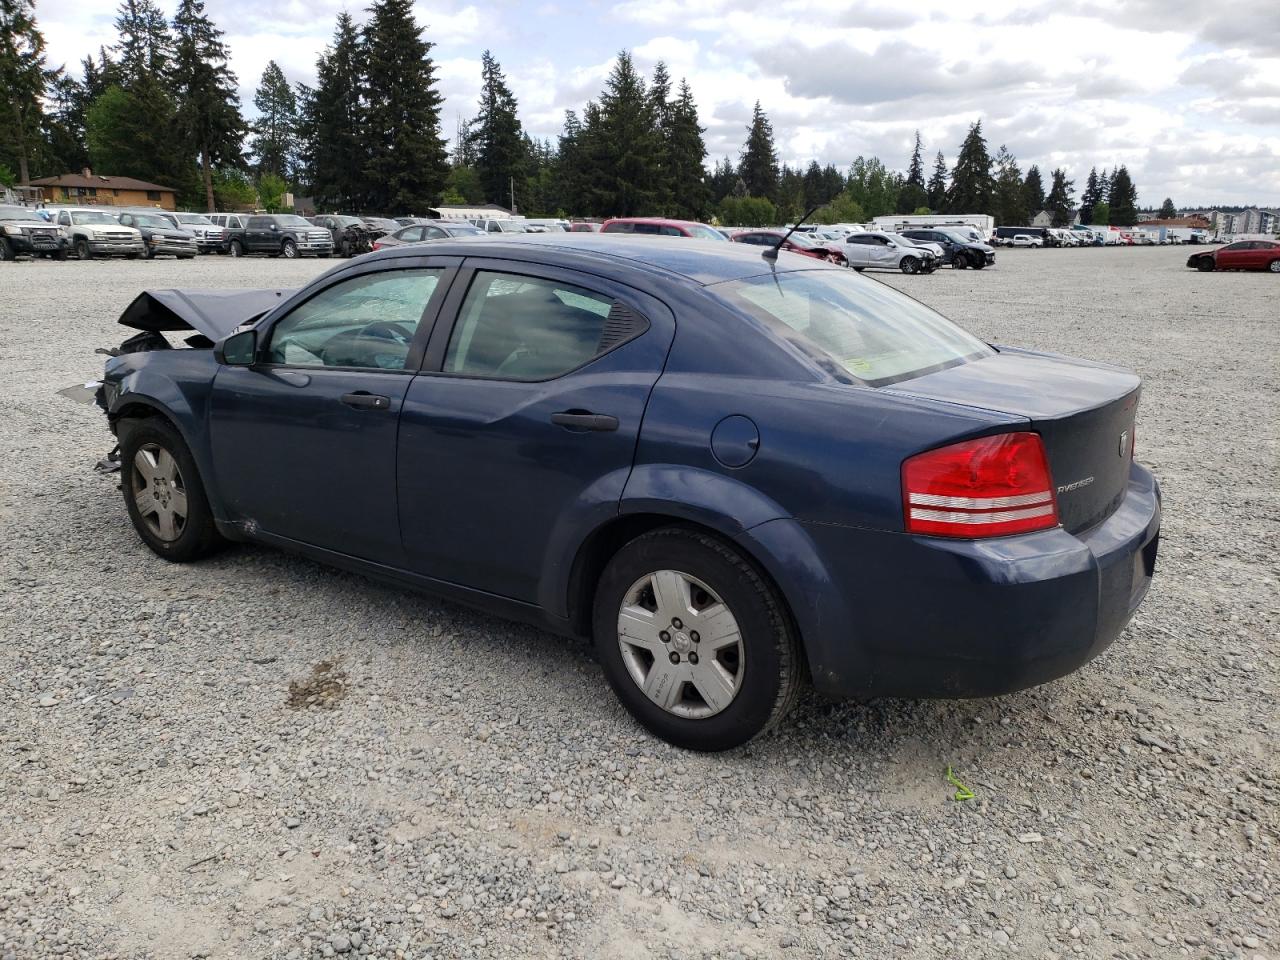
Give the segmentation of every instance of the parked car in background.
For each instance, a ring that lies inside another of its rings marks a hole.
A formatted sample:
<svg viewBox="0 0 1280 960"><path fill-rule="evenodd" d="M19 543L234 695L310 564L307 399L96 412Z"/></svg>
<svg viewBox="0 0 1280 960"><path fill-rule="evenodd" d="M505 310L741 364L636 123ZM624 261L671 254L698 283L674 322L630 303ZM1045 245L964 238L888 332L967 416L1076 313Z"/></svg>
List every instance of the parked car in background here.
<svg viewBox="0 0 1280 960"><path fill-rule="evenodd" d="M223 229L212 222L206 214L183 212L172 213L165 211L154 211L173 221L181 229L188 231L194 235L198 252L202 254L219 252L223 244Z"/></svg>
<svg viewBox="0 0 1280 960"><path fill-rule="evenodd" d="M468 220L471 224L486 232L491 233L517 234L526 232L523 219L509 218L485 218L481 217Z"/></svg>
<svg viewBox="0 0 1280 960"><path fill-rule="evenodd" d="M582 221L575 221L570 224L569 232L579 232L586 233L599 231L600 224L592 222Z"/></svg>
<svg viewBox="0 0 1280 960"><path fill-rule="evenodd" d="M524 220L526 233L546 233L569 232L570 222L559 218L533 218Z"/></svg>
<svg viewBox="0 0 1280 960"><path fill-rule="evenodd" d="M606 220L601 227L601 232L608 234L623 234L645 236L665 236L680 237L727 242L729 238L710 226L696 222L671 219L631 217Z"/></svg>
<svg viewBox="0 0 1280 960"><path fill-rule="evenodd" d="M121 224L114 216L102 209L88 208L58 208L54 221L61 231L63 244L68 253L83 261L101 256L122 256L132 259L144 256L145 248L141 233L137 230Z"/></svg>
<svg viewBox="0 0 1280 960"><path fill-rule="evenodd" d="M992 697L1062 677L1107 649L1143 602L1154 574L1161 515L1157 480L1131 457L1141 379L1114 366L987 344L901 292L808 258L784 257L767 269L756 247L643 241L630 237L517 237L394 248L327 272L297 291L156 291L140 295L121 316L134 350L107 359L98 398L120 447L122 505L144 545L165 561L195 561L229 538L296 550L324 562L594 640L596 659L621 702L651 733L683 748L724 751L776 725L809 681L828 696ZM208 346L173 346L160 332L190 326ZM202 578L234 579L238 558L229 557Z"/></svg>
<svg viewBox="0 0 1280 960"><path fill-rule="evenodd" d="M1039 241L1038 246L1051 246L1056 245L1057 241L1047 234L1049 228L1033 227L1016 227L1002 226L996 228L992 236L992 243L998 243L1005 246L1026 246L1026 244L1015 244L1011 241L1020 236L1031 237Z"/></svg>
<svg viewBox="0 0 1280 960"><path fill-rule="evenodd" d="M400 226L394 219L369 216L360 217L372 234L375 240L379 237L395 232Z"/></svg>
<svg viewBox="0 0 1280 960"><path fill-rule="evenodd" d="M1196 253L1190 256L1186 263L1187 267L1206 272L1217 270L1266 270L1280 275L1280 242L1269 240L1241 240L1212 250Z"/></svg>
<svg viewBox="0 0 1280 960"><path fill-rule="evenodd" d="M393 233L378 238L373 244L373 250L381 250L409 243L415 243L433 240L471 236L487 236L484 231L468 223L448 222L425 222L404 227Z"/></svg>
<svg viewBox="0 0 1280 960"><path fill-rule="evenodd" d="M918 240L907 237L899 233L889 231L885 231L885 235L894 241L902 245L914 246L927 251L935 257L940 263L943 255L943 249L941 245L930 241Z"/></svg>
<svg viewBox="0 0 1280 960"><path fill-rule="evenodd" d="M860 272L866 269L895 269L907 274L930 273L937 269L940 261L932 252L912 245L905 245L886 233L877 231L850 234L846 239L843 248L849 266Z"/></svg>
<svg viewBox="0 0 1280 960"><path fill-rule="evenodd" d="M11 261L20 255L33 255L65 260L66 254L58 228L26 207L3 205L0 209L0 261Z"/></svg>
<svg viewBox="0 0 1280 960"><path fill-rule="evenodd" d="M1008 245L1012 247L1027 248L1039 248L1044 246L1044 242L1041 237L1024 234L1017 234L1008 240Z"/></svg>
<svg viewBox="0 0 1280 960"><path fill-rule="evenodd" d="M293 258L310 255L326 258L334 252L330 232L318 227L302 217L291 214L270 215L251 215L237 218L244 226L226 228L226 252L233 257L255 254Z"/></svg>
<svg viewBox="0 0 1280 960"><path fill-rule="evenodd" d="M922 228L903 230L902 236L915 241L926 241L937 245L941 250L941 264L948 264L957 269L973 268L980 269L995 264L995 251L990 245L972 240L966 234L946 228Z"/></svg>
<svg viewBox="0 0 1280 960"><path fill-rule="evenodd" d="M781 243L781 250L797 253L801 255L846 266L846 258L843 251L837 243L816 238L809 234L792 233L784 242L786 231L780 230L742 230L731 234L730 239L734 242L763 247L776 247Z"/></svg>
<svg viewBox="0 0 1280 960"><path fill-rule="evenodd" d="M329 232L335 253L342 257L352 257L371 251L375 236L362 218L349 215L327 214L309 218L312 224Z"/></svg>
<svg viewBox="0 0 1280 960"><path fill-rule="evenodd" d="M145 247L145 258L150 259L163 255L171 255L181 259L194 259L198 252L196 240L193 233L178 228L170 218L156 213L126 211L118 215L118 221L123 225L134 228L141 234Z"/></svg>

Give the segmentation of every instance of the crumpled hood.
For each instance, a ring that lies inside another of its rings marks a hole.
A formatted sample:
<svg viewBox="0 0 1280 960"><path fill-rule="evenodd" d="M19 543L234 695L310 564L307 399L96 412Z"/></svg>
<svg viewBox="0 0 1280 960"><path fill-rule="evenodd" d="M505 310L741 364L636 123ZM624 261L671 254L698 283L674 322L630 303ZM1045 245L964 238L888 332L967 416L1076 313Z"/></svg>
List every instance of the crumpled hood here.
<svg viewBox="0 0 1280 960"><path fill-rule="evenodd" d="M165 289L145 291L132 301L119 318L119 323L135 329L149 331L177 331L194 329L212 340L219 340L242 324L267 312L295 291L291 289L176 290Z"/></svg>

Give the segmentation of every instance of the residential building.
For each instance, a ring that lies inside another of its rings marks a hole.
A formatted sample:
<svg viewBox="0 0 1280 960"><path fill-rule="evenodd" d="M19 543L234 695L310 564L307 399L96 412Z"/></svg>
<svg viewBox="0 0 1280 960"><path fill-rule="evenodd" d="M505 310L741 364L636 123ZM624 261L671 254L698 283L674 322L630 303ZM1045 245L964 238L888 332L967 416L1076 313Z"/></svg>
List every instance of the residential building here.
<svg viewBox="0 0 1280 960"><path fill-rule="evenodd" d="M1208 230L1212 225L1210 219L1197 215L1172 218L1156 218L1140 221L1135 224L1135 228L1178 227L1185 227Z"/></svg>
<svg viewBox="0 0 1280 960"><path fill-rule="evenodd" d="M1052 211L1046 210L1042 210L1033 217L1030 226L1039 227L1049 227L1053 226L1052 220L1053 216ZM1080 224L1080 216L1078 210L1072 210L1070 219L1065 226L1070 227Z"/></svg>
<svg viewBox="0 0 1280 960"><path fill-rule="evenodd" d="M134 207L155 207L172 211L177 209L175 188L156 184L129 177L99 175L86 168L79 173L34 179L31 186L40 188L43 201L48 204L65 204Z"/></svg>

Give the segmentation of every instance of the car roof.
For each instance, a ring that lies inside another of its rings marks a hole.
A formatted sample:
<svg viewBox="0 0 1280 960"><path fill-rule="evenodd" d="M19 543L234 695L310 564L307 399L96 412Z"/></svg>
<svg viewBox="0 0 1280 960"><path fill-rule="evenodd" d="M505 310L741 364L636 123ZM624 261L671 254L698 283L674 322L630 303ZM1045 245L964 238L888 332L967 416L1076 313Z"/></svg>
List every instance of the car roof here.
<svg viewBox="0 0 1280 960"><path fill-rule="evenodd" d="M699 226L704 227L709 225L694 221L670 218L650 217L617 217L605 221L604 225L611 223L641 223L687 227L692 226Z"/></svg>
<svg viewBox="0 0 1280 960"><path fill-rule="evenodd" d="M599 273L629 272L636 276L678 278L704 285L756 276L771 272L793 272L798 269L837 269L812 260L792 267L779 266L763 258L760 247L676 237L637 237L621 234L582 233L511 234L502 236L468 237L432 241L430 255L518 260ZM391 259L423 256L422 248L411 245L386 249L367 255L365 259Z"/></svg>

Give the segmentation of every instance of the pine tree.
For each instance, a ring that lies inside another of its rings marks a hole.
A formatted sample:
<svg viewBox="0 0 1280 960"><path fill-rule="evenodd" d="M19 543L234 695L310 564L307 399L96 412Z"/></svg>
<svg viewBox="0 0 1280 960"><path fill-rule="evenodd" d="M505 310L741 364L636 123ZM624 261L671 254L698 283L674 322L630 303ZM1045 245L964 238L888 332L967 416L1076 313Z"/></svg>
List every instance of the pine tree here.
<svg viewBox="0 0 1280 960"><path fill-rule="evenodd" d="M590 188L596 210L603 214L629 216L650 212L658 196L658 179L661 144L652 105L643 79L636 70L630 52L620 52L600 97L597 122L588 121Z"/></svg>
<svg viewBox="0 0 1280 960"><path fill-rule="evenodd" d="M44 133L47 155L44 159L46 170L54 173L79 170L90 164L85 131L87 103L84 84L62 70L58 70L48 85L47 94L49 108L45 113Z"/></svg>
<svg viewBox="0 0 1280 960"><path fill-rule="evenodd" d="M113 49L118 56L118 75L114 80L127 90L146 80L157 80L165 76L173 59L173 39L166 16L152 0L122 0L114 26L121 39Z"/></svg>
<svg viewBox="0 0 1280 960"><path fill-rule="evenodd" d="M669 216L672 202L671 162L670 153L674 104L671 97L672 88L670 74L664 62L660 60L656 63L653 76L647 88L655 121L659 144L655 180L654 212Z"/></svg>
<svg viewBox="0 0 1280 960"><path fill-rule="evenodd" d="M971 127L962 144L952 175L952 183L947 197L948 211L958 213L984 213L990 210L993 188L992 165L981 130L981 121L977 121Z"/></svg>
<svg viewBox="0 0 1280 960"><path fill-rule="evenodd" d="M672 106L667 140L668 186L672 211L678 217L700 220L707 216L709 199L705 170L707 151L696 105L689 84L682 78L679 93Z"/></svg>
<svg viewBox="0 0 1280 960"><path fill-rule="evenodd" d="M297 96L277 63L271 59L265 69L254 97L254 105L259 115L253 126L252 150L257 159L258 175L271 174L287 180L296 173L297 161L296 157L299 121Z"/></svg>
<svg viewBox="0 0 1280 960"><path fill-rule="evenodd" d="M708 183L710 194L710 201L713 206L718 206L725 197L735 195L739 190L741 183L737 168L727 156L716 162ZM745 196L745 186L740 190Z"/></svg>
<svg viewBox="0 0 1280 960"><path fill-rule="evenodd" d="M436 88L435 66L429 54L434 45L424 40L413 14L412 0L374 0L363 36L365 91L364 131L369 153L365 169L372 208L383 213L420 213L437 202L449 172L447 153L441 130L441 96Z"/></svg>
<svg viewBox="0 0 1280 960"><path fill-rule="evenodd" d="M1074 183L1068 179L1064 170L1057 168L1052 172L1052 183L1050 191L1046 199L1046 208L1051 214L1051 226L1058 228L1069 226L1072 218L1073 193Z"/></svg>
<svg viewBox="0 0 1280 960"><path fill-rule="evenodd" d="M772 127L758 100L754 105L752 121L747 139L742 152L739 173L749 196L762 197L772 200L776 197L778 184L779 168Z"/></svg>
<svg viewBox="0 0 1280 960"><path fill-rule="evenodd" d="M320 208L354 211L364 207L367 195L367 183L364 172L368 154L363 132L364 111L361 100L362 79L359 64L364 60L357 31L350 15L344 11L337 16L333 44L320 55L317 62L317 86L304 101L305 151L310 159L312 191Z"/></svg>
<svg viewBox="0 0 1280 960"><path fill-rule="evenodd" d="M34 18L34 3L30 0L0 0L0 163L16 162L20 182L27 184L43 121L42 101L46 87L45 42Z"/></svg>
<svg viewBox="0 0 1280 960"><path fill-rule="evenodd" d="M566 110L564 125L557 144L557 155L553 187L553 193L556 207L584 214L586 210L583 205L584 187L584 176L582 167L581 146L582 126L575 111Z"/></svg>
<svg viewBox="0 0 1280 960"><path fill-rule="evenodd" d="M933 171L927 186L927 199L929 208L936 213L942 211L946 204L948 170L944 156L940 150L936 156Z"/></svg>
<svg viewBox="0 0 1280 960"><path fill-rule="evenodd" d="M1030 223L1033 218L1045 208L1046 197L1041 173L1037 165L1032 165L1027 172L1023 188L1023 210L1019 225Z"/></svg>
<svg viewBox="0 0 1280 960"><path fill-rule="evenodd" d="M897 213L908 214L919 208L928 205L928 195L925 183L922 155L923 143L918 129L915 133L915 144L909 164L907 176L899 195L896 207Z"/></svg>
<svg viewBox="0 0 1280 960"><path fill-rule="evenodd" d="M994 160L996 171L993 200L993 215L999 225L1019 225L1024 218L1025 211L1022 175L1015 158L1008 150L1006 146L1001 145Z"/></svg>
<svg viewBox="0 0 1280 960"><path fill-rule="evenodd" d="M1177 217L1177 210L1171 198L1166 197L1161 206L1157 216L1161 219L1171 219Z"/></svg>
<svg viewBox="0 0 1280 960"><path fill-rule="evenodd" d="M228 65L228 52L222 41L223 34L205 14L203 0L181 0L173 21L175 39L172 80L177 102L176 124L181 152L199 158L207 210L215 210L211 171L215 165L242 166L245 125L241 115L236 78Z"/></svg>
<svg viewBox="0 0 1280 960"><path fill-rule="evenodd" d="M1080 221L1084 224L1089 224L1093 222L1094 208L1102 197L1099 187L1099 179L1096 167L1091 168L1081 199L1080 210Z"/></svg>
<svg viewBox="0 0 1280 960"><path fill-rule="evenodd" d="M518 179L522 192L528 159L524 135L517 114L517 100L505 81L500 65L487 49L482 56L482 86L478 113L467 128L466 137L468 143L465 153L474 159L473 165L486 201L507 205L511 203L511 194Z"/></svg>
<svg viewBox="0 0 1280 960"><path fill-rule="evenodd" d="M1124 164L1117 168L1112 177L1108 199L1110 210L1110 224L1123 227L1132 226L1137 220L1137 191Z"/></svg>

